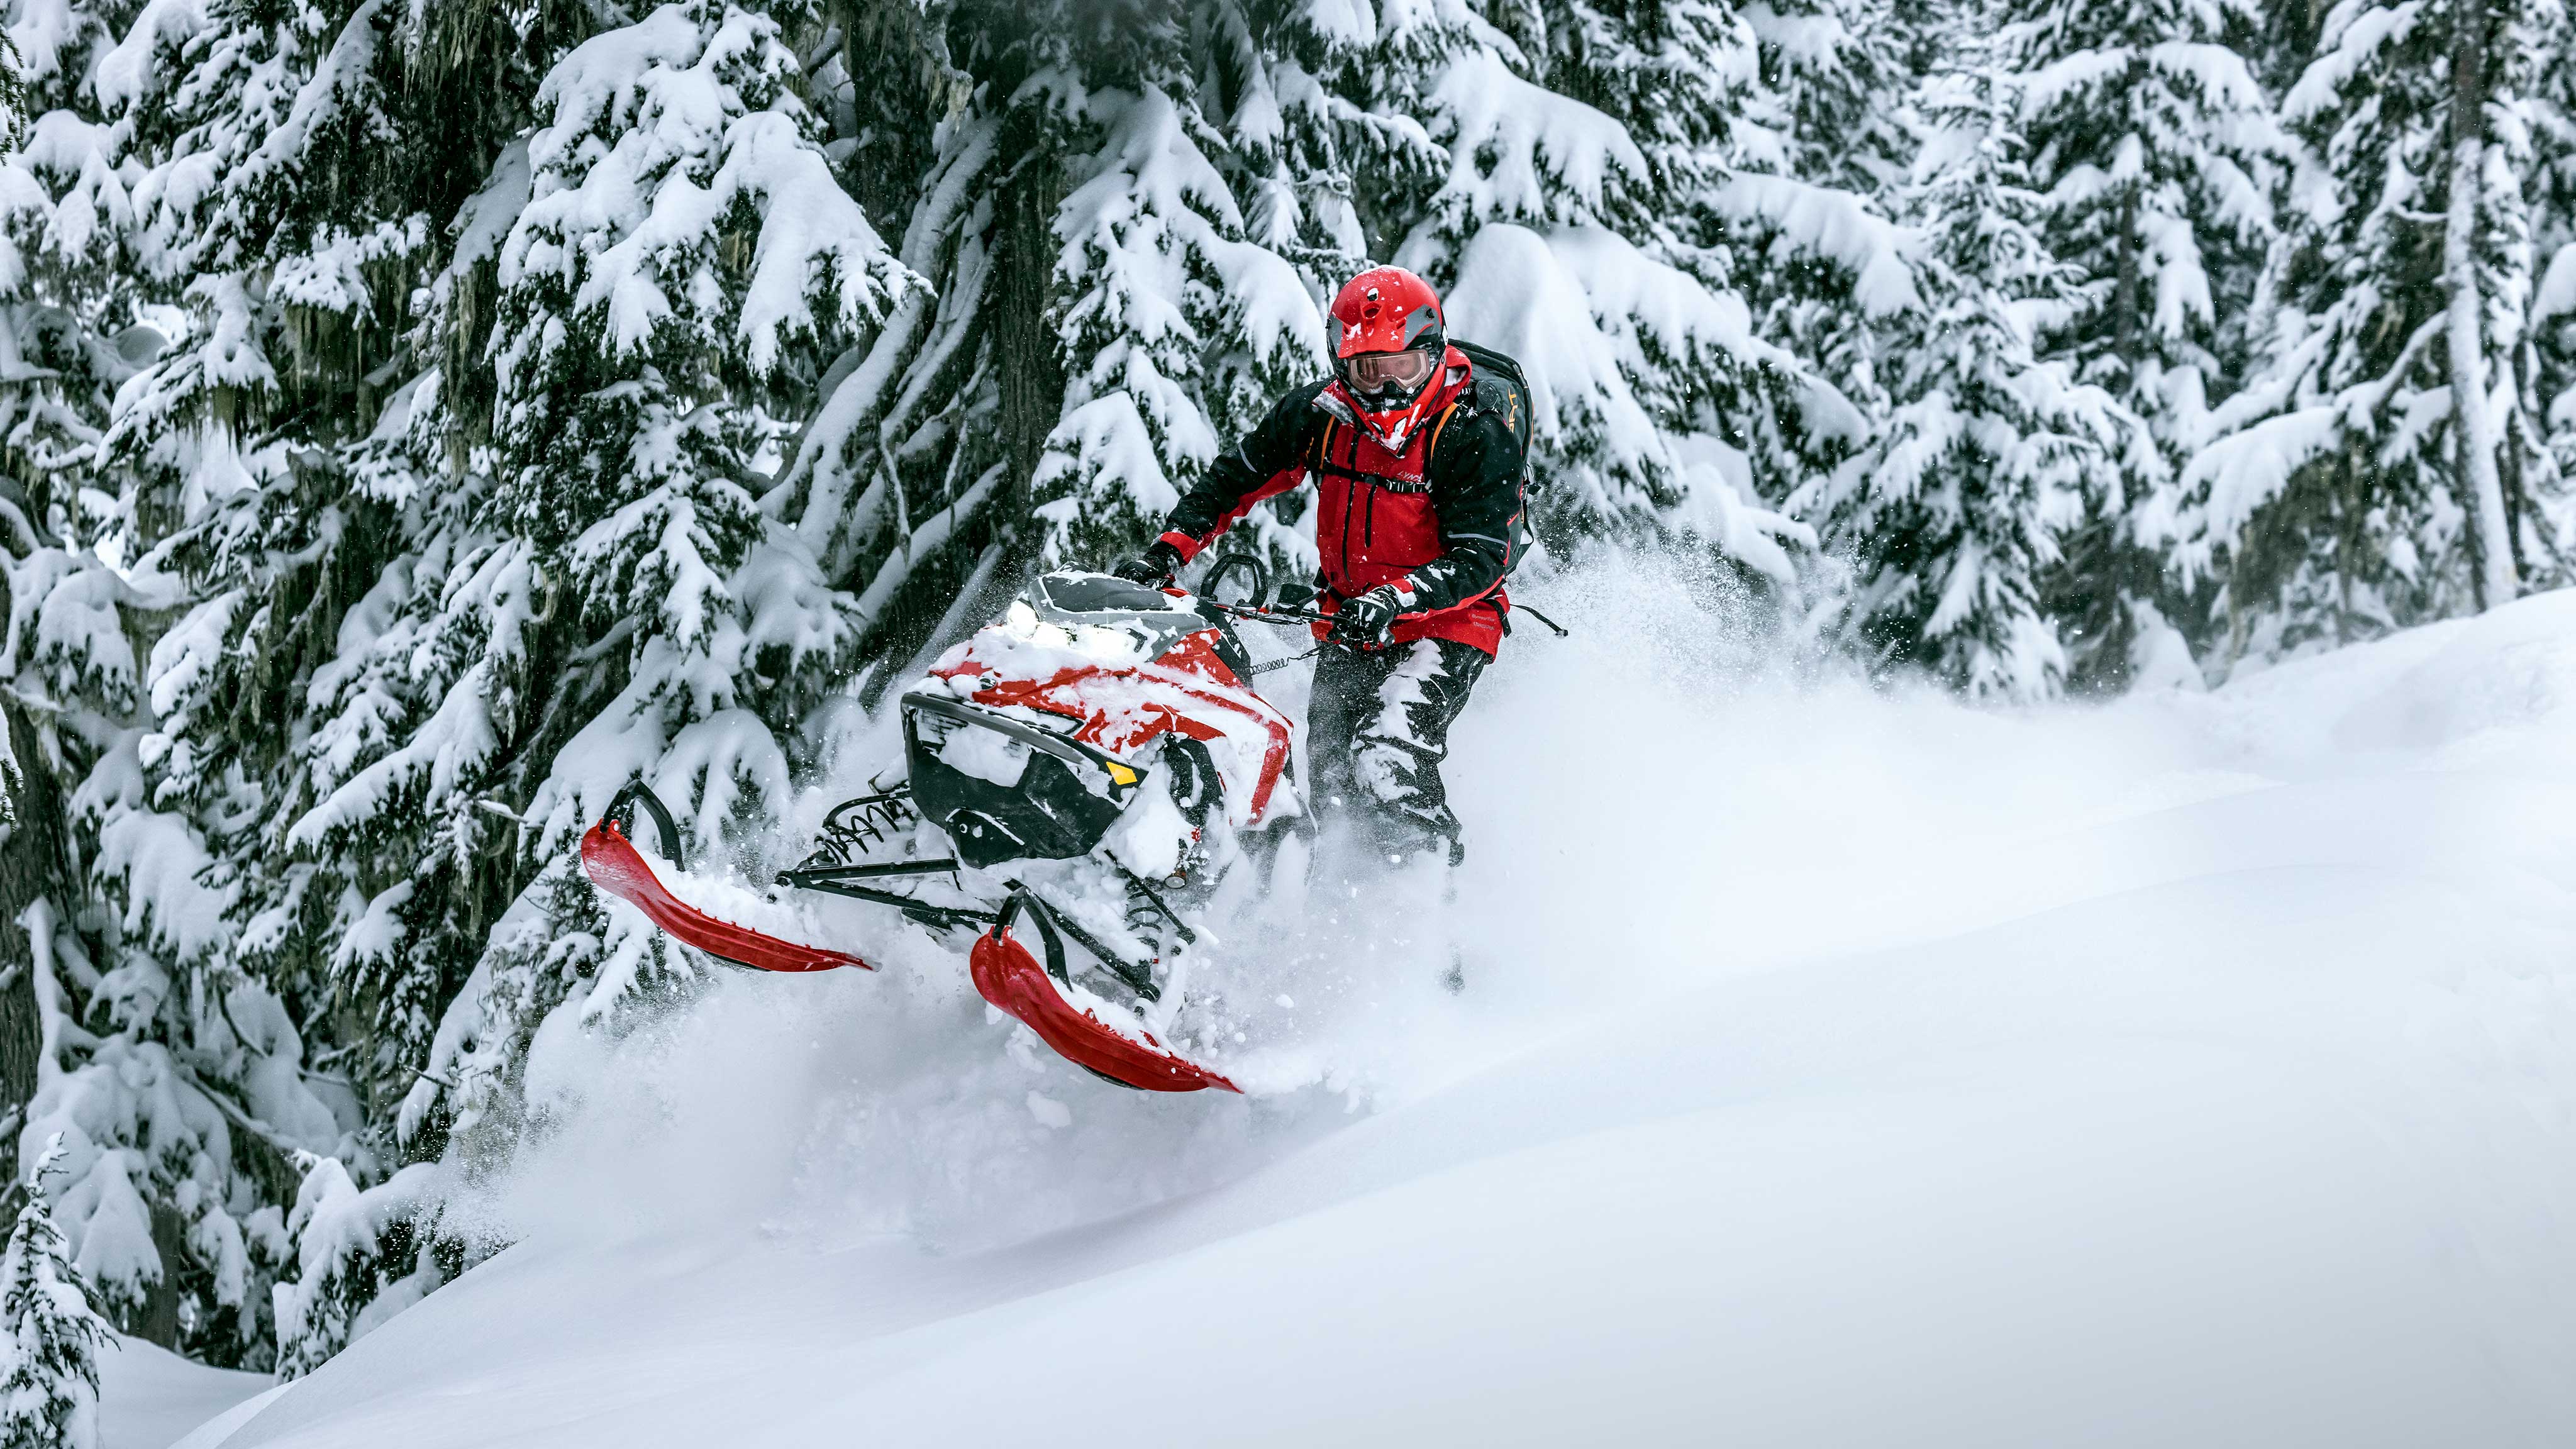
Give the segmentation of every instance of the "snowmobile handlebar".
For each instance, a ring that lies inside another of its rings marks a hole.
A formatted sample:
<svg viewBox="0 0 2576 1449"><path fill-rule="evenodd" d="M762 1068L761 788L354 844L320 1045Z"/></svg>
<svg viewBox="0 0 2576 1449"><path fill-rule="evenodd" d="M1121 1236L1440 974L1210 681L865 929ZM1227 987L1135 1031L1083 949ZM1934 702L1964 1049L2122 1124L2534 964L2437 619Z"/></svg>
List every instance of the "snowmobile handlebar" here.
<svg viewBox="0 0 2576 1449"><path fill-rule="evenodd" d="M1221 559L1211 568L1196 593L1202 603L1235 618L1289 626L1333 623L1331 614L1273 604L1237 604L1224 602L1213 597L1221 581L1240 570L1251 574L1253 598L1265 600L1272 598L1269 570L1257 556L1237 553ZM1527 604L1512 604L1512 610L1530 615L1559 638L1568 638L1571 631Z"/></svg>
<svg viewBox="0 0 2576 1449"><path fill-rule="evenodd" d="M1257 556L1249 553L1231 553L1216 561L1195 591L1198 600L1232 617L1284 626L1330 625L1333 616L1322 612L1275 603L1269 567ZM1228 603L1214 597L1223 581L1239 571L1250 574L1251 598L1259 603Z"/></svg>
<svg viewBox="0 0 2576 1449"><path fill-rule="evenodd" d="M1265 609L1205 600L1213 607L1234 617L1288 627L1330 626L1334 616L1317 611L1280 608ZM1265 673L1312 657L1326 648L1338 648L1358 652L1372 652L1384 645L1363 645L1328 637L1309 650L1252 666L1253 674Z"/></svg>
<svg viewBox="0 0 2576 1449"><path fill-rule="evenodd" d="M1268 608L1224 603L1202 596L1202 601L1233 617L1288 626L1300 626L1331 622L1331 616L1318 611L1283 608Z"/></svg>
<svg viewBox="0 0 2576 1449"><path fill-rule="evenodd" d="M1333 616L1317 611L1284 606L1274 603L1230 604L1214 597L1222 582L1239 571L1250 574L1251 598L1267 601L1273 599L1271 574L1265 562L1254 554L1237 552L1228 554L1213 563L1196 591L1200 601L1233 617L1282 625L1330 624ZM1512 610L1530 615L1559 638L1569 637L1568 629L1527 604L1512 604Z"/></svg>
<svg viewBox="0 0 2576 1449"><path fill-rule="evenodd" d="M1208 605L1234 617L1286 626L1329 625L1334 616L1317 611L1277 608L1267 609L1227 604L1213 600L1204 600ZM1570 631L1539 611L1525 604L1513 604L1514 611L1529 614L1559 638L1569 637Z"/></svg>

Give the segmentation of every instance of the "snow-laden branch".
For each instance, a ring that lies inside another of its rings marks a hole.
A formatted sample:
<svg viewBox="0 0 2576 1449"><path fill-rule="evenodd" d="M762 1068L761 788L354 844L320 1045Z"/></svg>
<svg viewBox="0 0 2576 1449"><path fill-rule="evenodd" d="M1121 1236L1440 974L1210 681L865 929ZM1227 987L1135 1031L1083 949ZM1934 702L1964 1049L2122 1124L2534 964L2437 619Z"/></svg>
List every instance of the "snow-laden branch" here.
<svg viewBox="0 0 2576 1449"><path fill-rule="evenodd" d="M1764 257L1773 266L1785 266L1802 257L1829 262L1853 276L1852 300L1870 317L1884 318L1923 307L1912 262L1921 242L1902 227L1873 211L1865 200L1849 192L1774 175L1743 173L1731 176L1710 192L1710 205L1733 224L1772 238Z"/></svg>

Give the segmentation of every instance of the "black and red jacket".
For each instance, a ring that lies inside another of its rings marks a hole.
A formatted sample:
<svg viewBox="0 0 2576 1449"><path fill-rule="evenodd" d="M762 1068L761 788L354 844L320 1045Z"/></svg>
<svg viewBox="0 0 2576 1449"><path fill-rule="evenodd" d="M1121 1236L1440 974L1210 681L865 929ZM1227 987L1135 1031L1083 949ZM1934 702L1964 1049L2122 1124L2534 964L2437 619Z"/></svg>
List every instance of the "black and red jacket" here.
<svg viewBox="0 0 2576 1449"><path fill-rule="evenodd" d="M1348 398L1330 377L1283 396L1264 420L1214 465L1174 508L1162 537L1189 559L1260 502L1313 477L1319 487L1315 533L1326 591L1320 606L1329 614L1348 598L1387 583L1412 596L1390 633L1394 642L1440 637L1496 653L1510 605L1503 586L1520 535L1526 472L1523 447L1505 410L1518 406L1518 393L1501 385L1479 388L1468 357L1452 346L1426 424L1394 452L1356 425Z"/></svg>

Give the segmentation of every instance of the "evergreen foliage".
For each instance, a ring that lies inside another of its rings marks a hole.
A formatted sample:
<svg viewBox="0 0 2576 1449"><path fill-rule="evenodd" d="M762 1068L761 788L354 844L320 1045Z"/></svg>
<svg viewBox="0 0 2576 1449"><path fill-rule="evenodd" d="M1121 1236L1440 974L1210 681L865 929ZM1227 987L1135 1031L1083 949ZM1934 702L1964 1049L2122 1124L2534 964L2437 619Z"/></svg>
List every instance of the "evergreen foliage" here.
<svg viewBox="0 0 2576 1449"><path fill-rule="evenodd" d="M1897 332L1888 382L1894 405L1872 447L1798 498L1851 558L1857 570L1845 626L1880 659L1920 664L1976 695L2037 700L2059 689L2069 668L2064 622L2046 614L2041 593L2068 534L2118 496L2117 456L2140 430L2136 419L2101 387L2077 381L2070 361L2041 359L2034 335L2080 306L2086 279L2076 267L2053 254L2039 228L2044 199L2029 186L2021 138L2012 127L2017 98L1989 72L1961 71L1934 78L1919 108L1932 133L1899 212L1927 238L1922 276L1930 301Z"/></svg>
<svg viewBox="0 0 2576 1449"><path fill-rule="evenodd" d="M2534 220L2525 182L2535 168L2534 92L2543 55L2564 40L2565 16L2554 0L2440 0L2393 6L2348 0L2326 15L2315 56L2281 102L2283 119L2304 147L2285 232L2258 316L2265 365L2215 419L2222 435L2191 461L2173 526L2182 571L2220 579L2227 656L2263 655L2321 640L2344 640L2510 600L2528 575L2557 572L2561 484L2544 439L2526 340L2535 282Z"/></svg>
<svg viewBox="0 0 2576 1449"><path fill-rule="evenodd" d="M5 1355L5 1368L0 1368L0 1449L97 1449L98 1351L113 1344L111 1332L91 1305L50 1210L43 1181L66 1151L58 1135L49 1141L21 1189L24 1200L0 1258L0 1355Z"/></svg>

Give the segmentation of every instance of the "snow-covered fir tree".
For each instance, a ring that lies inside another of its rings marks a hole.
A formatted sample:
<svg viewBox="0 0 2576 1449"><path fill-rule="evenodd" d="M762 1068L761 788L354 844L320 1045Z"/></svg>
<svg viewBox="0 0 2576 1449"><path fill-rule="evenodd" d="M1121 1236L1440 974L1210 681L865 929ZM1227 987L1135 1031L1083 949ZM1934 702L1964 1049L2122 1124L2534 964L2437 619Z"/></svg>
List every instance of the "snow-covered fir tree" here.
<svg viewBox="0 0 2576 1449"><path fill-rule="evenodd" d="M1613 7L1539 4L1524 43L1490 32L1468 16L1391 34L1381 44L1411 46L1437 59L1377 70L1419 82L1402 104L1419 115L1446 158L1430 178L1385 177L1374 207L1382 234L1402 237L1393 257L1443 288L1454 332L1520 358L1532 384L1541 489L1532 504L1544 539L1557 548L1582 535L1690 534L1755 572L1785 582L1812 535L1768 505L1813 470L1819 433L1838 433L1849 419L1843 399L1787 351L1757 337L1709 210L1744 148L1763 153L1761 138L1734 134L1734 114L1757 79L1755 38L1733 13L1711 6Z"/></svg>
<svg viewBox="0 0 2576 1449"><path fill-rule="evenodd" d="M1739 11L1758 41L1762 83L1773 111L1762 118L1777 134L1781 164L1767 169L1863 199L1874 197L1902 182L1919 144L1903 110L1916 77L1910 62L1923 19L1897 0L1766 0Z"/></svg>
<svg viewBox="0 0 2576 1449"><path fill-rule="evenodd" d="M2141 426L2106 390L2077 380L2070 363L2039 358L2035 334L2078 306L2085 278L2052 253L2040 229L2044 200L2028 187L2011 86L1992 72L1960 70L1934 78L1920 107L1932 133L1901 214L1924 233L1926 308L1898 330L1887 361L1893 409L1870 448L1794 500L1855 571L1841 626L1879 661L1920 666L1978 696L2033 700L2057 692L2069 672L2065 622L2047 615L2042 594L2068 534L2117 495L2118 456Z"/></svg>
<svg viewBox="0 0 2576 1449"><path fill-rule="evenodd" d="M75 1234L84 1257L114 1258L103 1294L141 1293L146 1326L197 1355L264 1366L275 1353L272 1280L297 1269L288 1215L305 1153L336 1157L372 1174L386 1139L370 1127L391 1111L377 1027L400 1013L326 945L313 950L316 923L356 915L344 882L281 839L308 782L299 769L315 678L327 672L347 612L402 541L391 487L351 487L359 456L404 379L408 302L430 226L479 175L475 128L448 125L430 101L452 81L481 101L512 66L484 52L494 32L450 33L445 16L366 5L143 13L125 48L150 61L116 89L130 110L133 273L187 308L179 342L121 390L102 452L119 477L127 583L151 610L139 706L118 715L72 805L109 918L87 936L104 970L90 967L81 936L58 932L55 955L112 1037L67 1030L63 1082L38 1094L38 1117L72 1121L94 1142L98 1213ZM317 1021L339 1039L307 1059L305 1029ZM140 1116L126 1098L168 1099Z"/></svg>
<svg viewBox="0 0 2576 1449"><path fill-rule="evenodd" d="M1925 27L1911 6L1875 0L1787 0L1742 9L1758 47L1760 85L1745 90L1727 172L1701 194L1702 219L1709 236L1723 241L1736 285L1753 309L1755 335L1786 350L1835 391L1837 405L1817 410L1795 466L1762 469L1761 496L1778 504L1818 472L1858 451L1886 406L1882 360L1895 326L1923 306L1916 271L1920 239L1890 215L1921 140L1910 102L1915 82L1911 52ZM1810 569L1802 577L1812 606L1821 579Z"/></svg>
<svg viewBox="0 0 2576 1449"><path fill-rule="evenodd" d="M2020 117L2033 186L2044 195L2046 232L2057 255L2094 281L2079 312L2051 330L2050 349L2078 360L2086 375L2133 399L2165 436L2183 436L2199 412L2238 382L2247 346L2245 325L2273 227L2272 188L2288 149L2242 50L2254 27L2254 7L2245 0L2145 0L2121 5L2082 5L2060 0L2014 0L2001 38L2005 59L2022 80Z"/></svg>
<svg viewBox="0 0 2576 1449"><path fill-rule="evenodd" d="M2266 364L2247 389L2218 411L2224 435L2193 459L2173 524L2186 568L2221 579L2228 656L2279 652L2510 601L2528 576L2555 569L2551 532L2561 487L2543 439L2524 346L2536 279L2532 219L2524 188L2532 173L2536 69L2567 23L2556 0L2437 0L2393 6L2349 0L2328 13L2314 58L2283 102L2283 117L2307 148L2261 322Z"/></svg>
<svg viewBox="0 0 2576 1449"><path fill-rule="evenodd" d="M113 1343L112 1333L91 1305L50 1209L44 1182L67 1150L58 1136L50 1140L18 1193L24 1198L0 1259L0 1409L0 1449L97 1449L98 1352Z"/></svg>
<svg viewBox="0 0 2576 1449"><path fill-rule="evenodd" d="M2527 321L2527 346L2516 364L2522 369L2527 400L2539 409L2556 486L2541 481L2525 489L2531 515L2526 527L2525 586L2534 589L2556 586L2576 577L2576 493L2565 480L2576 479L2576 38L2562 28L2556 37L2538 36L2543 49L2535 68L2530 109L2532 171L2526 183L2538 277Z"/></svg>
<svg viewBox="0 0 2576 1449"><path fill-rule="evenodd" d="M1162 72L1152 58L1169 52L1186 20L1178 6L1132 36L1139 48L1132 57L1102 57L1085 71L1099 84L1127 80L1128 66L1139 66L1129 88L1091 90L1083 109L1099 147L1080 159L1053 226L1062 244L1052 278L1060 311L1057 342L1067 381L1063 416L1033 479L1033 503L1046 524L1049 558L1099 562L1154 533L1162 516L1224 445L1224 434L1256 423L1269 398L1310 375L1323 351L1324 329L1305 280L1285 257L1248 239L1242 206L1206 153L1225 144L1184 77Z"/></svg>
<svg viewBox="0 0 2576 1449"><path fill-rule="evenodd" d="M169 322L144 310L177 300L189 278L162 258L148 224L178 124L172 104L198 18L158 9L27 4L13 13L11 34L44 61L30 88L42 113L0 175L9 187L9 333L17 361L7 368L10 623L5 646L11 830L0 855L0 904L8 908L12 1033L22 990L38 1024L23 1058L9 1051L22 1166L56 1133L67 1144L57 1208L75 1259L124 1328L225 1360L264 1355L267 1336L252 1278L286 1249L261 1206L293 1181L268 1122L326 1149L340 1140L334 1113L314 1102L293 1066L246 1048L236 1023L272 1028L282 1018L268 992L237 977L206 977L221 897L193 876L207 856L177 818L141 806L135 770L150 727L149 641L185 601L185 583L149 553L177 499L143 492L115 444L110 399L162 353Z"/></svg>
<svg viewBox="0 0 2576 1449"><path fill-rule="evenodd" d="M755 497L764 456L790 428L762 405L810 388L813 358L836 353L916 284L831 176L799 89L800 63L776 19L732 5L673 4L576 47L546 79L526 152L531 188L500 244L489 493L455 537L428 637L455 652L438 712L378 764L382 785L354 776L308 820L315 831L340 829L335 801L373 813L386 786L464 815L485 780L526 810L525 852L537 871L451 1011L472 1012L469 1039L432 1053L431 1073L460 1072L462 1128L505 1110L528 1035L559 1006L595 1023L655 976L642 942L582 939L600 921L568 847L617 790L640 773L692 808L701 845L716 848L744 823L782 818L801 749L794 729L853 660L862 601L834 588L803 538ZM405 1111L413 1120L441 1089L424 1076Z"/></svg>
<svg viewBox="0 0 2576 1449"><path fill-rule="evenodd" d="M1798 356L1861 414L1828 427L1810 462L1838 462L1859 446L1888 407L1882 359L1900 321L1920 313L1919 235L1892 218L1923 137L1913 106L1919 44L1935 32L1919 5L1881 0L1787 0L1743 9L1759 45L1762 79L1736 129L1734 168L1708 195L1708 213L1733 260L1737 283L1754 309L1754 333ZM1784 473L1765 482L1765 495L1776 500L1807 480Z"/></svg>
<svg viewBox="0 0 2576 1449"><path fill-rule="evenodd" d="M2241 47L2251 45L2258 17L2248 0L2150 0L2114 5L2014 0L2001 33L2002 58L2022 80L2020 115L2035 190L2044 198L2042 231L2053 251L2088 278L2072 314L2047 327L2041 349L2076 361L2079 376L2107 387L2147 420L2150 431L2122 451L2119 494L2071 538L2050 605L2070 622L2074 677L2090 685L2118 686L2144 668L2159 682L2196 681L2184 634L2197 634L2208 590L2178 588L2161 551L2141 544L2136 523L2207 436L2209 406L2240 386L2251 352L2248 320L2273 231L2273 192L2288 150Z"/></svg>
<svg viewBox="0 0 2576 1449"><path fill-rule="evenodd" d="M279 892L251 924L328 972L340 997L371 1004L377 1154L492 1162L530 1119L519 1074L537 1027L562 1008L567 1030L611 1029L621 1003L686 981L686 966L641 936L612 940L568 846L617 789L642 773L670 798L694 802L702 848L785 811L795 724L835 682L856 638L854 601L820 580L812 553L753 496L761 459L790 427L765 406L810 388L818 365L909 284L826 166L781 22L733 5L670 5L572 47L535 89L536 126L500 148L488 182L445 224L411 376L343 455L350 508L380 507L397 548L344 590L334 643L303 691L313 713L265 842ZM301 1234L298 1280L277 1293L282 1371L309 1370L368 1324L379 1291L417 1298L474 1251L437 1239L438 1194L423 1189L425 1161L372 1185L378 1164L350 1159L310 1169L289 1226Z"/></svg>

